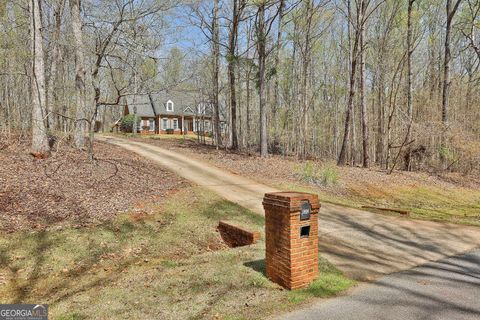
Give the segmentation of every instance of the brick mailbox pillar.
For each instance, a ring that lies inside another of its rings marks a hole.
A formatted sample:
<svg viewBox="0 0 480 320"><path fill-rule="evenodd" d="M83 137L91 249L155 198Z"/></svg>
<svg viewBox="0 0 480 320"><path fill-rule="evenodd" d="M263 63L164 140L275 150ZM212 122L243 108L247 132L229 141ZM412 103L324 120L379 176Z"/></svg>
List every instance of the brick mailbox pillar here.
<svg viewBox="0 0 480 320"><path fill-rule="evenodd" d="M267 277L274 282L290 290L305 287L317 277L318 273L318 215L320 204L317 195L307 193L285 192L266 193L263 200L265 212L266 271Z"/></svg>

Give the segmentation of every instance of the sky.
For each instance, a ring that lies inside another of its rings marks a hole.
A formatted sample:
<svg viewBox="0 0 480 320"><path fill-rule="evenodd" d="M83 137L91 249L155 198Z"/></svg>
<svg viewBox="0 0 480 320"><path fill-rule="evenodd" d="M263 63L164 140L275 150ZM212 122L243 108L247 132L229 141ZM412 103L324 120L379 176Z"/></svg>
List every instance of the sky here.
<svg viewBox="0 0 480 320"><path fill-rule="evenodd" d="M192 24L188 16L188 8L181 6L174 9L169 13L167 18L168 28L166 32L166 36L164 46L162 49L162 54L168 53L172 47L177 47L186 53L196 56L207 54L210 49L210 45L207 39L199 27Z"/></svg>

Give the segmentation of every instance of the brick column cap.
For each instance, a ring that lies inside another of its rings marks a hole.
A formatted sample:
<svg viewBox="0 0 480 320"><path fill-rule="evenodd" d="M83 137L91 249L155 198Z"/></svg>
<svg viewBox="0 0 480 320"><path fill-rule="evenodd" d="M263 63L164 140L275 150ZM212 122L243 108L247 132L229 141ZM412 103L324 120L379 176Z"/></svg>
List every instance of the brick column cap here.
<svg viewBox="0 0 480 320"><path fill-rule="evenodd" d="M279 192L267 193L264 196L262 204L263 204L264 208L271 206L279 207L288 208L290 212L300 211L303 201L307 200L310 204L312 209L312 213L317 212L321 205L319 201L318 195L310 193L306 193L290 191L283 192Z"/></svg>

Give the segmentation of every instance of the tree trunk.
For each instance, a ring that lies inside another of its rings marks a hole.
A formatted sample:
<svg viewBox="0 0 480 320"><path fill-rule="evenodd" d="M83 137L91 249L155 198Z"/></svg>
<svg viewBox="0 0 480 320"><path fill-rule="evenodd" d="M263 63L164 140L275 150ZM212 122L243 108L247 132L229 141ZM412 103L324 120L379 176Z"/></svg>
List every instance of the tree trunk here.
<svg viewBox="0 0 480 320"><path fill-rule="evenodd" d="M250 125L251 121L250 110L250 100L251 102L250 96L251 92L250 91L250 82L251 78L252 66L251 64L248 64L246 72L246 124L245 145L247 150L247 154L250 155ZM250 48L250 38L251 40L250 32L248 32L247 39L246 48ZM248 57L248 49L247 50L247 59Z"/></svg>
<svg viewBox="0 0 480 320"><path fill-rule="evenodd" d="M280 100L279 77L280 52L282 45L283 19L284 12L285 0L280 0L279 4L278 15L277 40L275 52L274 69L275 69L274 84L274 104L272 110L273 131L274 149L278 143L278 122L277 117L278 113L278 109L280 105Z"/></svg>
<svg viewBox="0 0 480 320"><path fill-rule="evenodd" d="M58 84L58 66L60 62L60 54L61 54L59 41L60 37L62 17L64 9L65 0L58 0L55 6L54 11L55 23L52 38L53 45L50 72L47 83L47 127L51 129L55 127L54 120L56 117L53 112L57 111L58 105L57 82Z"/></svg>
<svg viewBox="0 0 480 320"><path fill-rule="evenodd" d="M408 0L407 19L407 114L408 118L407 131L404 141L404 144L410 140L412 123L413 123L413 110L412 87L413 87L412 80L412 56L413 52L412 33L412 15L413 5L416 0ZM410 170L410 164L405 162L404 168L408 171ZM399 157L402 150L400 147L397 158ZM407 153L410 153L409 149L407 149ZM408 160L411 157L407 157ZM394 166L392 166L393 171Z"/></svg>
<svg viewBox="0 0 480 320"><path fill-rule="evenodd" d="M82 31L82 25L80 13L80 0L69 0L71 15L71 22L75 43L75 68L76 74L75 78L76 98L76 121L74 135L74 143L77 148L85 148L88 121L87 117L86 102L86 89L85 80L86 76L85 61L85 50Z"/></svg>
<svg viewBox="0 0 480 320"><path fill-rule="evenodd" d="M413 52L412 33L412 21L411 23L412 15L413 4L416 0L408 0L407 26L407 113L409 118L409 122L412 123L413 112L412 89L412 56Z"/></svg>
<svg viewBox="0 0 480 320"><path fill-rule="evenodd" d="M267 114L265 98L265 72L266 48L265 19L265 3L261 2L259 5L257 15L257 33L258 69L258 86L259 98L260 120L260 154L262 158L268 157L267 124Z"/></svg>
<svg viewBox="0 0 480 320"><path fill-rule="evenodd" d="M215 136L215 140L217 151L221 143L220 121L219 102L219 20L218 16L219 4L219 0L214 0L213 25L213 75L213 90L214 118Z"/></svg>
<svg viewBox="0 0 480 320"><path fill-rule="evenodd" d="M347 158L347 153L348 139L350 135L350 124L352 116L353 110L353 106L355 94L356 72L357 67L358 37L358 29L356 29L355 33L353 46L350 44L350 62L349 93L346 114L344 128L344 134L342 142L341 150L338 158L337 165L345 165ZM351 17L350 4L350 0L348 3L349 10L348 15L349 31L350 29ZM358 16L356 21L358 22ZM350 31L349 33L349 39L350 37Z"/></svg>
<svg viewBox="0 0 480 320"><path fill-rule="evenodd" d="M378 69L377 92L378 105L377 110L377 128L376 151L376 163L383 167L384 163L384 138L385 132L384 128L385 110L385 98L384 100L385 93L385 89L384 78L385 80L384 71L384 61L383 63L384 55L384 49L382 48L381 50Z"/></svg>
<svg viewBox="0 0 480 320"><path fill-rule="evenodd" d="M302 117L300 123L300 128L302 128L302 144L300 147L300 155L302 159L306 159L307 155L307 147L308 113L309 105L308 96L308 73L310 67L309 63L311 58L310 56L311 50L311 27L313 15L312 9L312 5L311 0L306 0L305 14L307 21L305 33L305 43L304 54L302 64L303 64L302 73L301 101L302 109Z"/></svg>
<svg viewBox="0 0 480 320"><path fill-rule="evenodd" d="M448 128L449 114L449 93L451 81L450 80L451 48L450 50L451 34L451 30L453 18L457 10L461 0L457 0L454 6L452 8L452 0L447 0L446 5L446 9L447 19L446 24L444 60L444 73L442 89L442 123L444 127L444 132L442 136L442 151L440 152L440 156L443 167L446 168L446 160L445 153L447 146L446 137Z"/></svg>
<svg viewBox="0 0 480 320"><path fill-rule="evenodd" d="M250 118L251 120L250 113L250 84L251 66L249 66L248 69L246 76L246 136L245 134L246 139L245 143L247 151L247 154L250 155Z"/></svg>
<svg viewBox="0 0 480 320"><path fill-rule="evenodd" d="M39 0L30 0L29 3L31 34L31 47L33 60L32 63L32 153L39 157L42 157L49 152L49 146L44 116L46 108L46 97L44 57L41 16L41 8Z"/></svg>
<svg viewBox="0 0 480 320"><path fill-rule="evenodd" d="M360 84L359 82L360 90L361 116L362 124L362 139L363 155L362 159L363 167L368 168L369 166L369 141L368 114L367 105L365 99L365 45L364 41L365 33L365 25L363 22L365 19L366 10L366 6L365 1L362 1L361 6L361 20L362 22L360 28Z"/></svg>
<svg viewBox="0 0 480 320"><path fill-rule="evenodd" d="M240 4L240 9L239 7L238 0L233 0L233 9L232 24L229 37L229 43L228 72L230 91L231 121L231 146L233 150L237 150L238 148L237 116L237 108L236 85L236 78L235 70L237 61L236 52L239 22L243 4Z"/></svg>

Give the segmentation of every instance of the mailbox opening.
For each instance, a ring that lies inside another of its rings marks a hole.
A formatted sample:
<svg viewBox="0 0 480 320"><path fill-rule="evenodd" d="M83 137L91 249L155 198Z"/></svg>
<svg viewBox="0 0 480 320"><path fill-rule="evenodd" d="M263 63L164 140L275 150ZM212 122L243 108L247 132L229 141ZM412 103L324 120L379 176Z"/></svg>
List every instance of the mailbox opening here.
<svg viewBox="0 0 480 320"><path fill-rule="evenodd" d="M310 233L310 226L304 226L300 228L300 236L301 238L305 238L309 237Z"/></svg>

